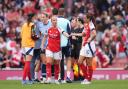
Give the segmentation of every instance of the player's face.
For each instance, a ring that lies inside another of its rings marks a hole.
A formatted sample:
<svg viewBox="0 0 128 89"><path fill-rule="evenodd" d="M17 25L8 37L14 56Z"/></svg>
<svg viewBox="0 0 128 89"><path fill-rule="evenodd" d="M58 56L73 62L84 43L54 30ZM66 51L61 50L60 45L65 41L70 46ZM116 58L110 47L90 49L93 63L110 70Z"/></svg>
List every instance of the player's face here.
<svg viewBox="0 0 128 89"><path fill-rule="evenodd" d="M89 22L89 18L86 17L86 14L84 17L84 22L87 23Z"/></svg>
<svg viewBox="0 0 128 89"><path fill-rule="evenodd" d="M35 22L37 18L36 19L36 15L32 17L32 21Z"/></svg>
<svg viewBox="0 0 128 89"><path fill-rule="evenodd" d="M75 17L73 20L72 18L71 25L74 29L75 26L77 26L77 19Z"/></svg>
<svg viewBox="0 0 128 89"><path fill-rule="evenodd" d="M45 14L42 14L41 17L41 19L43 23L47 22L48 19Z"/></svg>
<svg viewBox="0 0 128 89"><path fill-rule="evenodd" d="M57 26L57 17L55 16L54 15L51 19L52 24L53 26Z"/></svg>

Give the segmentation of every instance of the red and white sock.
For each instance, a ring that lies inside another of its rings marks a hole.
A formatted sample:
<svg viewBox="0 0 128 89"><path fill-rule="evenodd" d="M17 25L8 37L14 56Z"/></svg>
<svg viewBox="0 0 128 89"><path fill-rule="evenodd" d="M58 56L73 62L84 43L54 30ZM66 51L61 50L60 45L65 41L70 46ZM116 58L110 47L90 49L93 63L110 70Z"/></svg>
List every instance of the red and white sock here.
<svg viewBox="0 0 128 89"><path fill-rule="evenodd" d="M30 61L27 61L27 75L29 80L31 80L31 76L30 67Z"/></svg>
<svg viewBox="0 0 128 89"><path fill-rule="evenodd" d="M51 65L52 64L48 63L46 65L46 72L47 78L50 78L52 76L51 69Z"/></svg>
<svg viewBox="0 0 128 89"><path fill-rule="evenodd" d="M54 70L55 68L54 72L55 76L55 80L58 80L60 70L59 65L60 64L54 64Z"/></svg>
<svg viewBox="0 0 128 89"><path fill-rule="evenodd" d="M26 60L25 63L23 71L23 80L27 80L26 79L28 72L28 62Z"/></svg>
<svg viewBox="0 0 128 89"><path fill-rule="evenodd" d="M88 66L88 80L91 81L92 80L93 68L92 66Z"/></svg>
<svg viewBox="0 0 128 89"><path fill-rule="evenodd" d="M87 66L83 65L85 64L80 64L80 66L79 64L80 68L82 71L84 75L84 78L87 79L88 79L88 78Z"/></svg>

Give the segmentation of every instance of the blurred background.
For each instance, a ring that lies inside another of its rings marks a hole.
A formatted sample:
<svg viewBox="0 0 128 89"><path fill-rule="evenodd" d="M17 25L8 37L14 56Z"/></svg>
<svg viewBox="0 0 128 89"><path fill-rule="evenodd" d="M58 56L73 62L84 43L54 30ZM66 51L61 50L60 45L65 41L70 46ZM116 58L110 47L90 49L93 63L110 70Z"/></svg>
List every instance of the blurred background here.
<svg viewBox="0 0 128 89"><path fill-rule="evenodd" d="M26 21L27 17L27 13L28 14L33 12L37 14L42 12L45 11L50 15L53 8L55 8L59 9L60 7L64 7L65 9L66 17L70 20L73 16L77 17L82 18L87 12L93 14L95 18L95 24L97 32L96 42L97 48L95 61L97 65L98 68L125 68L128 62L128 0L0 0L0 68L10 69L13 68L22 68L24 63L21 51L20 40L21 42L20 33L22 24Z"/></svg>

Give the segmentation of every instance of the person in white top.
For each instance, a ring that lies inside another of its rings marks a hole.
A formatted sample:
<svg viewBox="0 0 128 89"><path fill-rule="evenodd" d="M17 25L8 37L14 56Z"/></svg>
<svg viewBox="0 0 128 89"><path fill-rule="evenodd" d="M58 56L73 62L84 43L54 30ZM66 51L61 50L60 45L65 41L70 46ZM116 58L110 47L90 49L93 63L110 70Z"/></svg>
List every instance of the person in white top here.
<svg viewBox="0 0 128 89"><path fill-rule="evenodd" d="M84 18L85 20L84 29L82 33L76 34L70 34L73 36L81 36L83 37L83 41L82 46L80 52L79 60L78 61L80 68L82 71L84 75L84 79L85 78L81 83L82 84L90 84L91 82L93 72L92 63L93 58L95 55L96 47L95 49L95 44L94 40L96 36L96 32L95 27L92 21L93 16L89 14L86 14L85 18Z"/></svg>

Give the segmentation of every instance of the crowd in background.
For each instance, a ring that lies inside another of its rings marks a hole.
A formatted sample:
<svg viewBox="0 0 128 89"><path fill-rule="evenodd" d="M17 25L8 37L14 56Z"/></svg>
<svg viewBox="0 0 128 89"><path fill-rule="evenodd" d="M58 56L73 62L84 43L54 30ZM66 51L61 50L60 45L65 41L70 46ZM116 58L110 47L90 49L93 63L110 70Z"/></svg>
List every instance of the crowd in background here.
<svg viewBox="0 0 128 89"><path fill-rule="evenodd" d="M96 42L97 46L96 56L102 64L106 62L109 66L110 66L114 65L115 61L121 60L122 61L128 57L127 53L128 43L128 0L0 0L0 67L2 68L7 67L5 68L14 67L22 67L23 63L24 63L23 60L21 52L20 43L21 40L20 35L21 27L22 25L26 20L29 13L33 12L37 14L42 12L45 11L50 15L53 8L56 8L65 7L65 10L66 16L69 20L70 19L75 16L76 17L83 18L86 13L87 12L93 14L95 18L95 24L97 32ZM100 66L101 67L106 67L105 63L104 65Z"/></svg>

